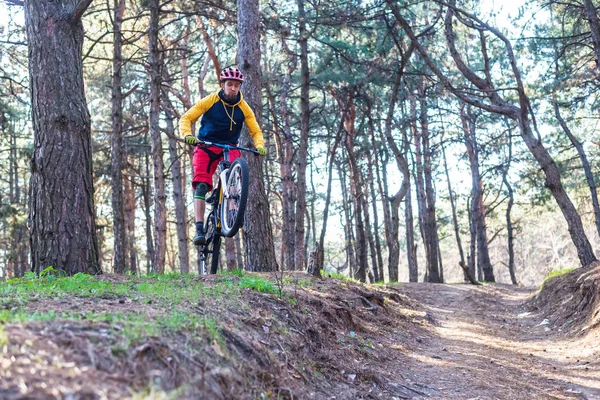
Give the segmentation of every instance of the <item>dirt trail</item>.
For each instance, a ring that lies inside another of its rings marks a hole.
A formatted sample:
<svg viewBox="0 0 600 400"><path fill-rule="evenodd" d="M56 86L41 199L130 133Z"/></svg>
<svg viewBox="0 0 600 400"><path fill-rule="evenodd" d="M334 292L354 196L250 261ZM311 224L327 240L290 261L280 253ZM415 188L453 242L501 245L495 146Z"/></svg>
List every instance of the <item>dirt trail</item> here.
<svg viewBox="0 0 600 400"><path fill-rule="evenodd" d="M412 348L402 368L402 373L407 382L412 382L411 387L421 387L421 394L415 393L409 398L472 399L600 399L600 336L597 331L577 337L553 328L551 321L545 320L525 309L524 303L531 294L532 290L500 285L489 286L410 284L401 286L401 291L422 304L430 315L432 324L426 336L418 339L419 345Z"/></svg>

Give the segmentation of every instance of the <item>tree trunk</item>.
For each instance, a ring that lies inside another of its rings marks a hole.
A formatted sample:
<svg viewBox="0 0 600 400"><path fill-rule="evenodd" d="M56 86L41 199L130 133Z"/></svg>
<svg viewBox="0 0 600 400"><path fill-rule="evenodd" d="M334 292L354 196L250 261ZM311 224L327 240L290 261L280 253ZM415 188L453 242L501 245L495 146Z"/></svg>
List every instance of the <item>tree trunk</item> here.
<svg viewBox="0 0 600 400"><path fill-rule="evenodd" d="M173 186L173 200L175 207L176 225L179 259L179 271L186 274L190 272L188 229L187 209L185 204L182 177L181 165L177 149L177 142L175 138L175 130L172 117L167 115L167 128L169 135L169 148L171 170Z"/></svg>
<svg viewBox="0 0 600 400"><path fill-rule="evenodd" d="M226 266L228 271L231 271L237 268L237 265L236 260L237 262L235 243L233 238L225 238L225 242Z"/></svg>
<svg viewBox="0 0 600 400"><path fill-rule="evenodd" d="M377 261L377 253L374 236L377 236L377 227L372 227L370 222L369 207L368 203L367 198L371 199L375 199L374 193L370 193L371 185L363 187L366 193L363 197L363 207L365 215L365 227L366 237L369 244L370 254L373 276L373 282L383 281L383 277L379 277L379 271ZM369 184L371 181L369 178Z"/></svg>
<svg viewBox="0 0 600 400"><path fill-rule="evenodd" d="M152 188L150 184L150 176L149 165L150 163L149 156L146 152L145 159L146 175L142 180L142 193L144 204L144 211L146 226L146 272L150 274L155 251L152 230L151 202L152 196ZM146 144L147 142L147 136L146 138Z"/></svg>
<svg viewBox="0 0 600 400"><path fill-rule="evenodd" d="M306 20L303 0L297 0L298 12L298 23L299 35L298 42L300 49L301 83L300 102L301 115L300 120L300 138L296 157L297 163L296 173L297 177L297 188L296 221L295 225L296 229L295 242L296 250L295 254L296 260L295 265L297 269L305 270L306 259L305 261L304 237L305 233L304 218L306 210L306 174L308 155L309 121L310 117L309 92L309 84L308 43L308 34L306 30Z"/></svg>
<svg viewBox="0 0 600 400"><path fill-rule="evenodd" d="M426 116L426 110L422 100L420 113L418 118L421 125L421 130L417 125L416 100L411 99L411 114L414 117L412 126L415 148L415 155L416 175L415 177L419 215L419 223L425 249L426 261L426 268L425 281L437 283L440 282L438 260L437 239L437 230L435 218L435 211L434 204L430 203L430 199L431 175L430 165L428 159L428 138L424 137L429 135Z"/></svg>
<svg viewBox="0 0 600 400"><path fill-rule="evenodd" d="M578 154L583 167L586 179L590 192L595 220L596 229L600 238L600 205L598 200L597 189L593 173L582 144L573 134L561 115L557 101L553 101L553 105L556 117L560 125L572 144L575 148Z"/></svg>
<svg viewBox="0 0 600 400"><path fill-rule="evenodd" d="M154 188L154 236L155 250L152 262L152 272L160 274L164 273L165 267L166 237L166 198L163 153L162 143L159 123L160 111L161 77L161 67L160 51L158 47L158 37L160 10L160 0L150 0L149 53L149 64L151 84L149 123L153 164Z"/></svg>
<svg viewBox="0 0 600 400"><path fill-rule="evenodd" d="M70 0L46 1L25 1L25 22L29 55L29 76L34 136L34 149L31 165L29 208L29 221L32 269L38 274L48 267L72 275L79 272L100 275L99 251L97 239L92 168L90 115L88 111L85 97L82 66L83 27L81 16L89 4L83 3L77 7L77 2Z"/></svg>
<svg viewBox="0 0 600 400"><path fill-rule="evenodd" d="M136 204L135 187L135 176L132 174L124 180L124 211L126 231L128 236L127 240L128 248L127 255L128 253L128 269L131 273L136 274L140 272L138 268L138 259L137 250L135 244L136 240L135 229L135 208Z"/></svg>
<svg viewBox="0 0 600 400"><path fill-rule="evenodd" d="M295 56L287 48L284 39L281 44L286 48L286 54L293 59L288 62L288 68L284 76L281 89L279 113L282 119L283 131L279 138L279 162L280 164L283 220L282 233L282 264L283 269L292 270L296 270L296 248L295 244L296 230L296 187L293 174L294 153L292 131L290 123L290 117L287 105L291 81L291 75L295 69ZM277 113L273 112L274 121L277 121ZM302 251L301 247L297 251Z"/></svg>
<svg viewBox="0 0 600 400"><path fill-rule="evenodd" d="M361 172L358 164L358 160L354 151L355 135L355 121L354 88L344 88L338 93L334 93L334 96L338 102L341 110L343 110L344 126L346 133L344 140L344 145L346 149L349 166L350 178L350 188L354 209L354 218L353 218L356 235L356 241L355 245L358 268L355 272L354 277L362 282L366 282L368 270L367 259L368 261L367 244L363 218L363 181Z"/></svg>
<svg viewBox="0 0 600 400"><path fill-rule="evenodd" d="M111 155L111 179L112 193L111 200L113 216L113 234L114 238L113 263L113 270L117 273L124 273L127 268L127 236L125 226L123 184L123 142L122 138L123 130L122 105L123 97L121 92L123 59L122 54L122 43L121 30L125 8L125 0L114 0L113 27L113 66L112 89L112 118Z"/></svg>
<svg viewBox="0 0 600 400"><path fill-rule="evenodd" d="M375 190L374 182L373 169L369 167L368 173L369 187L373 216L373 220L375 245L375 249L376 261L373 266L373 270L377 270L377 276L379 281L384 281L383 264L383 260L381 242L379 232L379 217L377 207L377 194ZM369 152L369 165L373 165L373 160Z"/></svg>
<svg viewBox="0 0 600 400"><path fill-rule="evenodd" d="M447 163L447 159L445 151L444 140L442 136L442 144L441 144L445 173L447 181L449 195L449 199L451 208L454 231L458 249L460 257L459 266L463 269L464 279L465 281L469 281L473 284L478 284L475 278L470 272L467 264L465 260L464 252L460 236L460 232L453 191L452 187Z"/></svg>
<svg viewBox="0 0 600 400"><path fill-rule="evenodd" d="M508 137L508 154L506 162L506 166L502 169L503 182L507 189L509 199L506 211L507 232L508 234L507 240L509 259L508 267L511 281L514 285L518 284L515 271L514 241L514 229L511 220L511 212L514 202L514 192L508 180L508 172L510 168L510 164L512 159L512 135L509 130Z"/></svg>
<svg viewBox="0 0 600 400"><path fill-rule="evenodd" d="M343 121L341 121L332 146L329 152L328 159L328 175L326 196L323 214L323 222L317 247L313 270L311 271L312 275L320 277L324 261L324 243L329 213L329 209L331 198L332 178L334 161L337 149L341 138L341 134L343 126Z"/></svg>
<svg viewBox="0 0 600 400"><path fill-rule="evenodd" d="M241 236L239 233L234 238L236 250L236 254L237 268L242 269L245 264L244 261L244 251L242 242L241 237L244 233L242 228L241 232Z"/></svg>
<svg viewBox="0 0 600 400"><path fill-rule="evenodd" d="M417 251L417 247L415 243L414 224L412 204L412 194L411 196L410 184L407 187L407 193L405 197L405 209L406 239L407 259L409 274L409 282L418 282L418 272Z"/></svg>
<svg viewBox="0 0 600 400"><path fill-rule="evenodd" d="M583 0L584 5L586 12L587 18L590 25L590 30L595 57L596 67L599 74L600 72L600 19L598 15L597 7L594 5L593 0Z"/></svg>
<svg viewBox="0 0 600 400"><path fill-rule="evenodd" d="M341 161L335 160L336 168L338 172L341 189L343 211L340 217L343 218L344 223L345 243L345 249L347 260L346 262L349 269L349 277L354 278L357 268L357 263L355 253L355 241L352 228L352 222L353 216L350 214L352 213L347 186L347 180L345 172L347 168L343 166Z"/></svg>
<svg viewBox="0 0 600 400"><path fill-rule="evenodd" d="M428 259L428 282L439 283L443 282L441 275L441 260L439 257L439 240L437 228L435 191L433 185L433 180L431 163L432 155L430 143L430 133L428 127L427 110L424 89L420 88L420 114L421 134L423 157L423 175L425 186L426 209L425 218L426 244Z"/></svg>
<svg viewBox="0 0 600 400"><path fill-rule="evenodd" d="M485 223L485 206L483 202L483 187L479 170L479 152L476 134L476 117L472 114L469 104L461 108L461 118L464 135L465 143L469 157L471 171L472 183L471 197L472 201L472 212L471 216L475 230L477 245L477 260L478 270L482 270L484 282L495 282L495 279L489 255L486 224ZM474 258L474 253L470 255Z"/></svg>
<svg viewBox="0 0 600 400"><path fill-rule="evenodd" d="M396 74L395 81L392 90L391 100L388 109L384 131L387 144L392 151L394 155L398 169L402 174L402 183L397 193L389 198L391 214L390 217L390 226L387 239L389 252L389 280L392 282L398 282L399 266L399 207L403 199L407 192L410 179L410 174L408 164L402 152L398 147L391 133L395 104L397 103L398 95L404 68L412 51L410 50L404 55L399 68Z"/></svg>
<svg viewBox="0 0 600 400"><path fill-rule="evenodd" d="M244 247L246 254L246 269L253 271L274 271L278 269L273 240L268 201L265 191L260 157L251 156L247 159L250 169L250 177L249 198L245 216L244 229ZM238 0L238 64L245 76L244 89L245 98L250 107L254 110L259 127L262 120L262 104L260 99L261 87L260 52L260 16L258 4L258 0ZM245 126L242 132L242 144L250 144L249 132Z"/></svg>

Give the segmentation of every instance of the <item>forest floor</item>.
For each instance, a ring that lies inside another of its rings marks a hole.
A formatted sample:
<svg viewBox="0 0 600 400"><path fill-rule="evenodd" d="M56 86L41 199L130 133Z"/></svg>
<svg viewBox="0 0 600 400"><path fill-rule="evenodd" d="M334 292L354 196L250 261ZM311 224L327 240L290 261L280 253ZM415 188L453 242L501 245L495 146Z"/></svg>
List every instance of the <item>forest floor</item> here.
<svg viewBox="0 0 600 400"><path fill-rule="evenodd" d="M584 324L591 318L569 318L568 298L548 295L531 300L536 290L503 285L429 284L370 285L330 278L319 280L297 274L276 278L273 274L243 274L236 276L145 278L106 274L94 280L49 280L41 286L30 282L0 283L0 400L9 399L385 399L600 399L600 328ZM598 310L577 310L589 317Z"/></svg>

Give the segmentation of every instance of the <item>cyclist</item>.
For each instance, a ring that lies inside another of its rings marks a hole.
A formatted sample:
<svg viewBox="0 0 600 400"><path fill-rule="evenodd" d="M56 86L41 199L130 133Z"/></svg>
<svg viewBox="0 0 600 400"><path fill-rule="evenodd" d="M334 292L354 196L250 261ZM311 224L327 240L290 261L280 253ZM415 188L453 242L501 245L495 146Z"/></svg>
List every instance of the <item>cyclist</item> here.
<svg viewBox="0 0 600 400"><path fill-rule="evenodd" d="M260 155L265 156L266 152L264 139L253 112L244 99L240 90L245 77L237 67L227 67L220 73L220 91L203 98L184 114L179 120L179 129L187 144L194 145L201 140L222 144L237 145L243 123L246 123L255 146ZM192 184L194 192L194 207L196 234L193 241L195 245L205 244L204 220L205 206L205 196L212 188L212 177L223 155L223 150L215 146L208 147L196 147L193 160L194 173ZM191 126L202 116L197 136L192 135ZM239 150L229 150L230 162L241 156Z"/></svg>

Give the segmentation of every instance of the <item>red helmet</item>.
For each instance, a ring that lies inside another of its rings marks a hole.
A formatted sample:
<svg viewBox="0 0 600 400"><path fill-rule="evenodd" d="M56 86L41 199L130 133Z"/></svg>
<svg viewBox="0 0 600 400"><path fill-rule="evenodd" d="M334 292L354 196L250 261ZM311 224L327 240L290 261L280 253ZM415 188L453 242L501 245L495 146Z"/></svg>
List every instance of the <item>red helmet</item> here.
<svg viewBox="0 0 600 400"><path fill-rule="evenodd" d="M235 80L240 82L244 82L244 77L240 70L238 68L234 67L228 67L223 70L222 71L220 75L220 81L231 80Z"/></svg>

